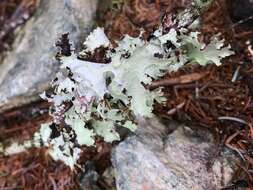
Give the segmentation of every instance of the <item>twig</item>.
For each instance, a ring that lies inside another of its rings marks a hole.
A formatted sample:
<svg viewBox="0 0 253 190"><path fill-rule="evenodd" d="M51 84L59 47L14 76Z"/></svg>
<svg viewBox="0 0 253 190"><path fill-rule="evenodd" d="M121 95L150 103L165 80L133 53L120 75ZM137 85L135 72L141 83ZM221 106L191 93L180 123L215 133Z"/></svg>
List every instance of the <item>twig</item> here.
<svg viewBox="0 0 253 190"><path fill-rule="evenodd" d="M235 121L243 124L248 125L248 122L245 121L239 118L235 117L226 116L225 116L218 117L218 120L226 120Z"/></svg>
<svg viewBox="0 0 253 190"><path fill-rule="evenodd" d="M233 28L246 22L253 19L253 15L250 16L235 23L230 27Z"/></svg>
<svg viewBox="0 0 253 190"><path fill-rule="evenodd" d="M163 79L158 81L151 82L153 83L148 86L149 89L154 89L163 86L170 86L178 84L185 84L197 81L201 79L206 76L210 72L205 72L203 73L195 73L184 75L179 76L179 77L167 79Z"/></svg>
<svg viewBox="0 0 253 190"><path fill-rule="evenodd" d="M52 186L53 186L53 190L57 190L57 186L55 180L51 177L53 176L50 176L48 177L51 182Z"/></svg>
<svg viewBox="0 0 253 190"><path fill-rule="evenodd" d="M168 115L172 115L176 113L179 109L183 108L185 104L185 101L179 104L174 108L169 110L167 113Z"/></svg>
<svg viewBox="0 0 253 190"><path fill-rule="evenodd" d="M231 149L237 152L241 157L245 162L245 157L244 157L239 149L231 145L230 143L234 138L240 134L240 131L238 131L232 135L226 140L225 145Z"/></svg>
<svg viewBox="0 0 253 190"><path fill-rule="evenodd" d="M239 65L233 75L231 82L235 82L237 80L240 68L240 67Z"/></svg>

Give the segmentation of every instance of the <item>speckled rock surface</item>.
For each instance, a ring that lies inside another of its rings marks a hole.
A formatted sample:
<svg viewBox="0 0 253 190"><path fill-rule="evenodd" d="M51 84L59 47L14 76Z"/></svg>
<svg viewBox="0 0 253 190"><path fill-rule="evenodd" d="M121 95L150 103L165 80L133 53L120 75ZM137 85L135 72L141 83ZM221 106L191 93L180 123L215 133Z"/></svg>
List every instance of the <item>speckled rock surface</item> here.
<svg viewBox="0 0 253 190"><path fill-rule="evenodd" d="M219 158L214 161L213 165L209 169L207 166L208 161L210 161L209 157L214 145L214 140L211 134L205 131L194 132L190 128L183 126L179 126L175 131L170 134L166 133L170 127L156 123L148 122L147 124L143 123L136 136L129 137L115 148L112 154L112 161L115 171L116 182L118 190L169 190L173 189L178 190L216 190L228 184L237 168L233 162L235 159L234 155L226 150L222 154Z"/></svg>
<svg viewBox="0 0 253 190"><path fill-rule="evenodd" d="M40 0L36 13L25 25L25 26L17 31L17 36L13 45L13 49L5 58L0 66L0 112L10 108L24 104L39 98L37 95L48 87L49 82L54 76L59 66L57 62L53 59L57 51L54 45L58 38L64 33L69 32L71 41L76 44L86 37L92 26L96 10L97 0Z"/></svg>

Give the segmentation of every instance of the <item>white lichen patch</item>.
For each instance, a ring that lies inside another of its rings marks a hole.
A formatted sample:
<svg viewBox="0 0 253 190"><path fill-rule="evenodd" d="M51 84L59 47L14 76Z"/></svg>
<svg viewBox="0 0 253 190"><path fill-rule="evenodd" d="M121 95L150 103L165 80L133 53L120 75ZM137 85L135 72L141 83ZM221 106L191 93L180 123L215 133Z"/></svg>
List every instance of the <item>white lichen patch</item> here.
<svg viewBox="0 0 253 190"><path fill-rule="evenodd" d="M3 151L6 156L16 154L23 152L28 149L32 147L32 142L29 140L28 140L26 141L25 142L21 144L16 142L14 142L9 146L5 148L2 147L2 150L0 150L1 153Z"/></svg>
<svg viewBox="0 0 253 190"><path fill-rule="evenodd" d="M91 52L95 50L96 48L103 47L108 47L110 44L110 42L106 35L105 36L104 29L102 28L98 28L100 27L97 28L93 31L91 35L89 35L84 43L85 47L86 47L85 51L91 51Z"/></svg>

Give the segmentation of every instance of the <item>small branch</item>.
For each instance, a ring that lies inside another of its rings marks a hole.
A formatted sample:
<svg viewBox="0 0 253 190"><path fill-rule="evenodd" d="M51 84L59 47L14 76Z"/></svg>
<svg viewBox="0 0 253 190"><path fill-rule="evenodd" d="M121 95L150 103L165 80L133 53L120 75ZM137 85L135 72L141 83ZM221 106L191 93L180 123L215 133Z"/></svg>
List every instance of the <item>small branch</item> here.
<svg viewBox="0 0 253 190"><path fill-rule="evenodd" d="M175 114L178 110L183 108L185 104L185 101L181 102L183 103L178 104L175 108L171 109L167 112L167 115L171 115Z"/></svg>
<svg viewBox="0 0 253 190"><path fill-rule="evenodd" d="M184 84L194 82L199 80L203 78L207 75L209 74L209 72L206 72L202 73L195 73L184 75L179 76L179 77L167 79L164 79L157 81L152 82L152 84L148 85L149 90L150 89L154 89L163 86L170 86L178 84Z"/></svg>
<svg viewBox="0 0 253 190"><path fill-rule="evenodd" d="M235 121L239 123L241 123L247 125L249 124L245 121L239 118L227 116L222 116L217 118L219 119L217 120L226 120Z"/></svg>

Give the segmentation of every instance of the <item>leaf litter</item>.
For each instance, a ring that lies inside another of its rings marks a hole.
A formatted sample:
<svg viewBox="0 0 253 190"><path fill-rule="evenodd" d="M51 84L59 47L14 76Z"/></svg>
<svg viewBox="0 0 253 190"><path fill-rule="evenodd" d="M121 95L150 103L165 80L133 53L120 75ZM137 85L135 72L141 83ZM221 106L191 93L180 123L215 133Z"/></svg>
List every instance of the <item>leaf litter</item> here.
<svg viewBox="0 0 253 190"><path fill-rule="evenodd" d="M226 146L238 152L238 156L242 157L244 161L240 166L241 170L237 174L234 179L234 184L239 186L243 184L249 187L252 180L253 156L251 150L253 146L252 140L253 136L252 117L252 88L251 76L253 71L252 66L252 58L245 43L250 34L239 27L235 28L230 27L233 32L227 31L224 27L224 23L231 27L230 17L226 11L227 5L222 1L214 1L210 8L204 13L202 30L206 32L202 37L204 41L208 41L213 33L222 32L227 40L232 42L232 49L238 50L235 55L228 59L219 67L212 65L205 67L195 65L183 67L179 71L166 74L159 82L159 85L165 86L164 92L165 96L174 98L168 98L165 106L155 105L154 112L164 118L175 119L189 123L193 123L197 127L205 127L215 134L217 139L217 147L213 151L210 161L219 155L219 151L222 146ZM125 31L121 34L115 35L110 35L110 33L117 31L117 28L122 28L120 22L116 20L111 19L106 20L104 25L107 33L109 34L111 40L118 39L123 36L123 33L132 33L130 26L129 31ZM139 15L135 21L143 22L142 11L143 7L148 8L144 1L137 0L132 2L139 6L135 7L134 18ZM10 115L18 116L22 118L25 114L12 111L3 115L4 121L11 123L9 128L3 129L8 131L13 127L13 131L19 130L19 127L14 128L13 121L10 122ZM26 187L30 187L28 179L23 179L21 182L17 180L16 187L23 187L25 181ZM153 30L153 27L157 25L165 11L165 7L162 12L158 10L159 16L151 18L159 18L156 24L150 26L149 31ZM26 159L22 155L15 155L18 163L24 163ZM165 1L155 1L151 6L163 7ZM231 81L239 64L240 70L236 81ZM134 24L137 36L139 33L140 24ZM36 159L32 158L29 164L30 166L37 163ZM132 21L132 16L124 16L124 19ZM50 170L51 166L45 165L43 162L42 167ZM118 25L111 27L106 27L117 22ZM74 174L68 174L67 178L71 179ZM11 175L10 180L17 179L17 177ZM60 174L55 173L54 180ZM113 15L121 14L114 11ZM72 181L72 185L79 183ZM216 15L223 15L227 16L219 17ZM28 166L20 166L23 169ZM26 119L26 122L33 122ZM49 119L44 119L43 123ZM33 157L31 154L27 157ZM23 123L21 126L27 125Z"/></svg>

